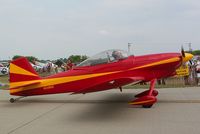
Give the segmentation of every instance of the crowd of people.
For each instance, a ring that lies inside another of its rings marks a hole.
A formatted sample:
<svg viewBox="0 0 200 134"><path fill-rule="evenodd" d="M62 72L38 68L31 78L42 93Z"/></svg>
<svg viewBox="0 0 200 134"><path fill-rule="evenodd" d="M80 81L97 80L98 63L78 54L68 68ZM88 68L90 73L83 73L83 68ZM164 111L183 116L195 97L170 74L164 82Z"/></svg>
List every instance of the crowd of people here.
<svg viewBox="0 0 200 134"><path fill-rule="evenodd" d="M200 85L200 56L197 56L194 60L194 61L190 63L190 70L191 74L190 77L194 82L195 84Z"/></svg>
<svg viewBox="0 0 200 134"><path fill-rule="evenodd" d="M189 71L189 75L184 77L185 83L185 85L200 85L200 57L198 56L197 55L194 59L187 63L189 64L187 64Z"/></svg>
<svg viewBox="0 0 200 134"><path fill-rule="evenodd" d="M58 71L58 65L54 64L51 62L47 62L46 64L38 62L34 60L31 62L32 65L36 71L41 73L46 72L50 73L54 72L55 73L67 71L73 69L73 67L76 65L71 61L73 60L69 59L65 62L67 63L64 63L60 66L62 70L60 71ZM41 64L43 65L40 65Z"/></svg>

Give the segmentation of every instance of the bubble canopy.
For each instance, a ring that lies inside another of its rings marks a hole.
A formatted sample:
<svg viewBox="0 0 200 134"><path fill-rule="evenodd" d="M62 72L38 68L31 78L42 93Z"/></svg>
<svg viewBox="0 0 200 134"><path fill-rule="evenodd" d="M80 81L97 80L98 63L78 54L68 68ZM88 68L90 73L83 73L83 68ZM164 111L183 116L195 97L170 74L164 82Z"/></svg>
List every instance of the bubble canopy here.
<svg viewBox="0 0 200 134"><path fill-rule="evenodd" d="M93 56L84 61L77 65L78 67L85 66L93 66L101 64L111 63L112 62L116 62L120 60L126 59L128 57L128 53L127 52L123 50L113 49L114 50L110 50L104 51Z"/></svg>

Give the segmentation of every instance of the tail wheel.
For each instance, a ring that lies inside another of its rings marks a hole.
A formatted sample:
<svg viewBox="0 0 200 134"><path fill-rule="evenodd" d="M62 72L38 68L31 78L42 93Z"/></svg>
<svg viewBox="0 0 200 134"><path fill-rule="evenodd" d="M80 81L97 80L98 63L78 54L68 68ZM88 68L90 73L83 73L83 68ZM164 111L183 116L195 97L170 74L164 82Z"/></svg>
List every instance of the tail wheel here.
<svg viewBox="0 0 200 134"><path fill-rule="evenodd" d="M15 99L14 98L10 98L10 102L13 103L15 102Z"/></svg>

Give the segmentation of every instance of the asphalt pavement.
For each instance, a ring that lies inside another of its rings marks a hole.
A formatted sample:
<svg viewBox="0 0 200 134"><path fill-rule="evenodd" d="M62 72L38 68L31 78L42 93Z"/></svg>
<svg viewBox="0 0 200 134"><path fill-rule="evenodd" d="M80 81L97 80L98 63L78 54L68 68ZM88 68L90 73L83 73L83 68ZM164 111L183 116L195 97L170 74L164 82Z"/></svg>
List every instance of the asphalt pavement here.
<svg viewBox="0 0 200 134"><path fill-rule="evenodd" d="M137 106L131 106L127 103L133 99L134 99L134 95L145 90L143 89L124 89L122 93L117 89L94 93L73 95L65 94L51 95L32 97L27 97L15 103L11 104L9 101L11 97L6 90L0 90L0 134L131 134L129 133L136 134L200 134L200 87L192 87L188 88L173 88L159 89L158 102L151 109L147 109Z"/></svg>

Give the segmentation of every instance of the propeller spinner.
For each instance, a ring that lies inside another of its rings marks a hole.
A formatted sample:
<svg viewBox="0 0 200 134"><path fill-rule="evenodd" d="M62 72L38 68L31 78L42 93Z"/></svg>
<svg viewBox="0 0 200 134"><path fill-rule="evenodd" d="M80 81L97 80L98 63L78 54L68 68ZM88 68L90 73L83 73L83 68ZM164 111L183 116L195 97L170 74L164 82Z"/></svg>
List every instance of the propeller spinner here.
<svg viewBox="0 0 200 134"><path fill-rule="evenodd" d="M193 55L189 53L185 53L183 46L181 47L181 51L183 62L186 62L192 59L193 57Z"/></svg>

